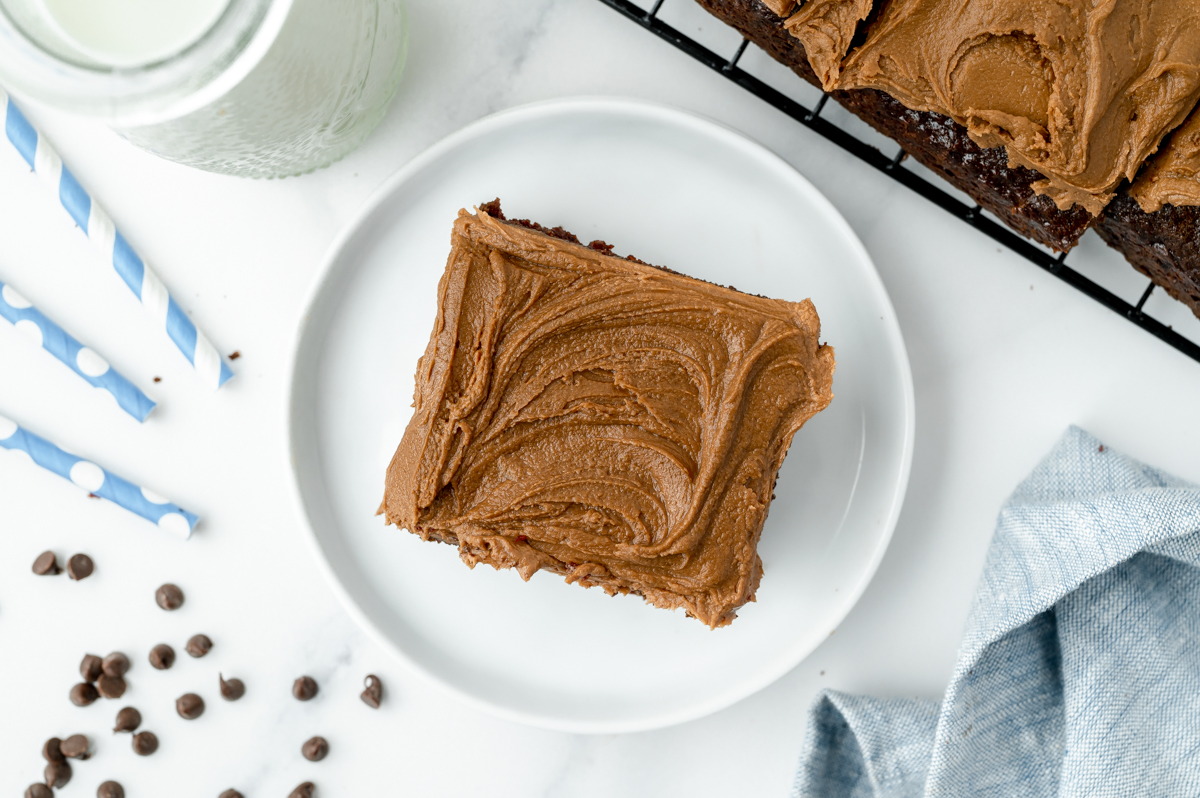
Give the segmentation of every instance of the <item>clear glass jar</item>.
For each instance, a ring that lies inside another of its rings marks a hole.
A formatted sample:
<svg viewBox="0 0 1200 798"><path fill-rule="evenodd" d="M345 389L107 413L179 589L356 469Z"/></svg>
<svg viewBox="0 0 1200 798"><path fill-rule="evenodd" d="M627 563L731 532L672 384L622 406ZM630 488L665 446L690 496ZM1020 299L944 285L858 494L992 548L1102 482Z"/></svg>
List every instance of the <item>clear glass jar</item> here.
<svg viewBox="0 0 1200 798"><path fill-rule="evenodd" d="M380 121L398 86L406 54L407 28L402 0L232 0L208 32L183 50L157 62L135 67L115 67L101 63L37 17L35 0L0 0L0 81L16 92L67 110L99 117L134 144L168 159L215 172L252 177L279 177L303 173L332 163L354 149Z"/></svg>

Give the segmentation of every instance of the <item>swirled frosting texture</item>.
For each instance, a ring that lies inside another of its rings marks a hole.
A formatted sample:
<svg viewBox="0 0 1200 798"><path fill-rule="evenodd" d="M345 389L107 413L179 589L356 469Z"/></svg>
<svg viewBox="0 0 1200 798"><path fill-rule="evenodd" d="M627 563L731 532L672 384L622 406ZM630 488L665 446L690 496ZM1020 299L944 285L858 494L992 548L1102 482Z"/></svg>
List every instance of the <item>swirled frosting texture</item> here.
<svg viewBox="0 0 1200 798"><path fill-rule="evenodd" d="M541 568L611 593L635 593L661 608L681 608L713 628L731 622L740 606L753 599L763 568L756 550L778 471L794 433L832 399L833 350L819 344L819 320L813 305L751 296L610 255L491 217L462 211L454 226L451 253L439 287L439 313L427 349L417 366L414 414L388 469L382 511L390 522L428 539L457 544L465 563L517 569L526 580Z"/></svg>
<svg viewBox="0 0 1200 798"><path fill-rule="evenodd" d="M1191 116L1174 132L1158 154L1148 161L1129 190L1129 194L1137 201L1142 209L1149 213L1157 211L1167 204L1178 206L1200 206L1200 112L1193 112Z"/></svg>
<svg viewBox="0 0 1200 798"><path fill-rule="evenodd" d="M786 20L785 26L791 35L799 39L804 46L809 63L820 80L825 91L832 91L839 87L842 61L850 50L859 25L867 19L873 10L876 0L807 0L800 9Z"/></svg>
<svg viewBox="0 0 1200 798"><path fill-rule="evenodd" d="M1065 209L1076 202L1095 215L1109 202L1123 179L1132 180L1143 161L1155 151L1166 134L1184 121L1200 96L1200 0L882 0L860 47L848 49L856 21L866 18L863 0L809 0L789 22L789 29L818 56L814 65L828 89L873 88L883 90L913 109L943 113L962 123L980 146L1005 146L1012 163L1032 168L1046 178L1033 186Z"/></svg>

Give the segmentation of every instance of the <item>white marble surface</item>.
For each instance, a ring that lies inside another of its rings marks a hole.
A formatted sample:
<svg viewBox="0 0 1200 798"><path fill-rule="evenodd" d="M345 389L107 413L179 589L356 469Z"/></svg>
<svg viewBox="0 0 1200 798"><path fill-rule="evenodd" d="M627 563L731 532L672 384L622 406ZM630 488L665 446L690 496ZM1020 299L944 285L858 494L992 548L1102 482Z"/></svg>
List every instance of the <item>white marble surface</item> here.
<svg viewBox="0 0 1200 798"><path fill-rule="evenodd" d="M1200 481L1200 366L881 177L593 0L516 0L479 4L411 0L412 47L407 74L390 115L360 150L331 168L295 180L252 182L191 171L138 152L98 125L32 105L27 110L224 352L240 350L237 379L215 396L200 390L189 368L140 315L140 310L12 153L0 151L0 278L14 285L160 400L162 406L145 426L136 425L6 325L0 327L0 412L200 512L205 521L186 545L13 456L0 455L0 792L16 796L41 775L40 743L48 736L89 733L97 751L61 794L87 797L106 778L122 780L130 797L172 795L210 798L235 785L250 798L284 795L301 780L317 781L322 795L777 796L787 794L803 738L805 708L820 687L936 698L946 682L995 515L1004 497L1070 423L1078 423L1120 449L1188 478ZM909 495L891 549L861 602L827 643L778 683L722 713L679 727L628 736L576 737L512 725L459 705L370 643L338 605L299 536L283 453L284 361L302 297L336 231L384 177L427 146L474 118L527 101L575 94L619 94L665 101L712 117L755 137L794 164L839 206L870 250L894 300L917 381L917 445ZM134 661L127 700L77 709L66 700L81 654L125 650ZM1091 236L1071 260L1127 296L1136 296L1143 282ZM122 704L135 704L163 743L158 755L142 760L107 730ZM29 563L45 548L93 555L97 574L82 583L32 576ZM730 53L738 38L683 0L667 0L663 17ZM153 588L167 579L184 587L189 601L179 613L164 614L153 604ZM381 674L389 690L384 708L373 713L356 698L366 672ZM742 65L803 96L799 83L752 49ZM191 723L174 715L173 698L193 689L209 701L206 715ZM233 705L217 698L217 670L246 680L247 698ZM316 765L300 758L299 743L316 732L331 740L331 756ZM323 691L308 705L290 698L290 680L304 672L317 677ZM152 671L145 652L165 640L182 654L172 671ZM1157 294L1148 307L1196 335L1200 324ZM203 661L182 656L183 642L203 630L217 645Z"/></svg>

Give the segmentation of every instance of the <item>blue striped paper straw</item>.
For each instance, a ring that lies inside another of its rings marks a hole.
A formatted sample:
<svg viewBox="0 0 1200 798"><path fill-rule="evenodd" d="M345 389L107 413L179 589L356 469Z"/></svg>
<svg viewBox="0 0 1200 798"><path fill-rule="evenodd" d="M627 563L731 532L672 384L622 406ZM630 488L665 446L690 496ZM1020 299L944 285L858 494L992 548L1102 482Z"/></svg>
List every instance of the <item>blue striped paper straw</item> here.
<svg viewBox="0 0 1200 798"><path fill-rule="evenodd" d="M29 455L36 464L72 482L79 487L109 501L158 525L161 530L186 541L199 520L197 516L186 511L158 495L137 486L103 469L97 465L67 452L48 441L26 430L7 418L0 416L0 448L23 452Z"/></svg>
<svg viewBox="0 0 1200 798"><path fill-rule="evenodd" d="M83 345L42 313L9 285L0 280L0 317L14 324L18 330L34 340L91 385L106 391L114 397L121 408L141 423L157 405L126 378L110 367L109 363L95 351Z"/></svg>
<svg viewBox="0 0 1200 798"><path fill-rule="evenodd" d="M169 294L161 280L145 261L137 255L115 226L110 216L81 186L50 144L28 121L4 90L0 88L0 111L6 138L50 190L54 192L62 206L116 271L154 319L161 325L178 348L192 364L204 383L215 390L232 378L233 372L206 337L193 323Z"/></svg>

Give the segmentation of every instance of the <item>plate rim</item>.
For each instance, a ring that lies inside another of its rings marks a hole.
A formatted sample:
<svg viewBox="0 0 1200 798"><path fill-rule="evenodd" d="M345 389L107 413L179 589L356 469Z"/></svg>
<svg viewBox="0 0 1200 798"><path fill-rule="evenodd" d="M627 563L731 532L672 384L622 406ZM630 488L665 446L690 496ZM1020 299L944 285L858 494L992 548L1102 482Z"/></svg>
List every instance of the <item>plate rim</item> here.
<svg viewBox="0 0 1200 798"><path fill-rule="evenodd" d="M845 592L842 606L832 616L832 629L843 623L873 580L891 542L907 492L913 457L915 429L915 391L907 349L891 298L868 251L838 208L792 164L758 141L728 125L692 111L659 102L616 96L587 95L543 100L504 109L471 122L439 140L394 171L364 201L341 228L325 252L302 301L299 317L291 333L284 383L284 419L289 485L293 507L298 509L305 538L319 568L345 611L370 638L414 673L469 706L496 717L549 730L581 734L630 733L668 727L695 720L727 708L764 689L795 668L819 647L800 641L787 648L768 666L712 697L677 708L625 720L586 720L570 719L499 705L472 693L425 667L378 627L341 581L318 538L304 493L297 464L297 368L310 326L313 309L336 276L346 269L341 256L368 219L408 180L453 150L494 130L548 117L583 112L629 114L690 128L770 164L803 187L830 211L849 244L863 260L884 316L887 340L892 344L901 382L904 424L900 468L891 496L883 532L852 589Z"/></svg>

